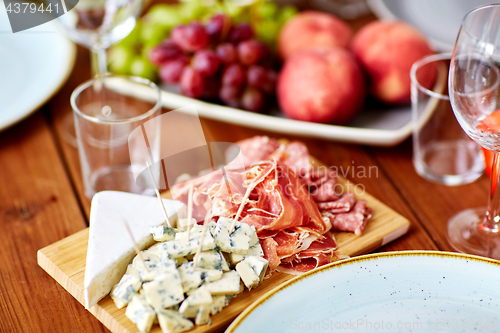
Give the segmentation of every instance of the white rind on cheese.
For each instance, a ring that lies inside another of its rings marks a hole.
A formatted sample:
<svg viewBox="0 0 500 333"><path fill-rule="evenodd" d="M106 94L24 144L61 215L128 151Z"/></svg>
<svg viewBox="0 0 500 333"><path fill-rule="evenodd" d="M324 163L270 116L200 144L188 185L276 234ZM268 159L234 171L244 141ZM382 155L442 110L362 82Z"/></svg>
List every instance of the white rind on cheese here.
<svg viewBox="0 0 500 333"><path fill-rule="evenodd" d="M102 191L93 196L91 205L89 238L84 283L84 291L85 307L88 308L94 305L102 298L107 295L124 274L128 265L135 254L132 240L123 222L123 217L127 221L137 244L141 250L151 246L154 241L150 231L151 227L165 223L165 218L157 198L153 197L115 191ZM185 205L177 201L163 199L164 204L171 221L176 221L179 215L185 213Z"/></svg>

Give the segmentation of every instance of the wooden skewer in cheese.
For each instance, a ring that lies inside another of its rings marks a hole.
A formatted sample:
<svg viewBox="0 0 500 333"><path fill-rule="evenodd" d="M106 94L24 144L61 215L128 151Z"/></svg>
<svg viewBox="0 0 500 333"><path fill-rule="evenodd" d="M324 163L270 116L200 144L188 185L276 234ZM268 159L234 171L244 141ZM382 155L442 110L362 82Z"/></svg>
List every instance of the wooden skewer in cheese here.
<svg viewBox="0 0 500 333"><path fill-rule="evenodd" d="M209 209L207 212L204 220L203 229L200 237L199 246L197 250L193 259L193 271L195 271L198 263L200 254L202 251L202 246L205 235L208 229L209 220L210 220L212 212L212 209Z"/></svg>
<svg viewBox="0 0 500 333"><path fill-rule="evenodd" d="M159 200L163 210L167 224L170 227L172 227L167 213L161 197L153 175L148 162L146 162L146 165L147 167L153 183L156 195L158 199Z"/></svg>
<svg viewBox="0 0 500 333"><path fill-rule="evenodd" d="M188 200L188 211L187 222L188 220L187 240L189 243L190 237L191 224L190 223L192 218L193 198L193 190L194 186L192 181L191 180L189 185Z"/></svg>
<svg viewBox="0 0 500 333"><path fill-rule="evenodd" d="M122 220L132 240L133 244L134 250L140 259L143 264L145 268L148 273L150 272L143 257L140 249L136 242L132 232L128 223L126 219L122 217Z"/></svg>
<svg viewBox="0 0 500 333"><path fill-rule="evenodd" d="M255 186L255 181L251 184L250 184L246 191L246 192L240 205L235 217L234 218L231 226L229 231L230 235L232 233L237 222L248 199L251 192Z"/></svg>

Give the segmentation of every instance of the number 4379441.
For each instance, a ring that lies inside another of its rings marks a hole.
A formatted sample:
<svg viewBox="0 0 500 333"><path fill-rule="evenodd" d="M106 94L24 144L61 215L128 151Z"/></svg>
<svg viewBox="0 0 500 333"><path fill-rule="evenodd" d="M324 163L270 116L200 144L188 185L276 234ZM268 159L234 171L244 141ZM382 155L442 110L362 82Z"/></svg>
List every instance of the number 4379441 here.
<svg viewBox="0 0 500 333"><path fill-rule="evenodd" d="M9 3L6 9L7 13L13 13L17 14L22 13L41 13L45 12L52 13L52 12L59 13L59 4L56 2L52 8L52 3L48 3L48 4L45 8L43 2L39 5L33 2L17 2L15 3Z"/></svg>

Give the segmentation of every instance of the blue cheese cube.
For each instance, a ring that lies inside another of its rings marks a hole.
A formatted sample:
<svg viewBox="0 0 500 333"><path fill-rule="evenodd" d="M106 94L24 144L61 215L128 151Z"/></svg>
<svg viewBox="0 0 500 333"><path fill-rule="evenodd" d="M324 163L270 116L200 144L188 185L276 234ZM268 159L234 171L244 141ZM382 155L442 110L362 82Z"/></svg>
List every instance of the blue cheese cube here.
<svg viewBox="0 0 500 333"><path fill-rule="evenodd" d="M132 298L129 304L126 309L125 313L128 318L134 323L141 332L149 332L156 318L156 314L154 310L146 301L143 297L136 293Z"/></svg>
<svg viewBox="0 0 500 333"><path fill-rule="evenodd" d="M160 259L162 260L168 258L176 258L185 256L190 255L196 253L199 246L200 240L198 237L197 239L185 240L174 240L162 243L161 242ZM207 233L203 240L202 247L202 251L211 250L215 249L215 241L211 234Z"/></svg>
<svg viewBox="0 0 500 333"><path fill-rule="evenodd" d="M218 270L214 270L199 268L193 271L193 262L188 262L181 265L178 269L181 279L184 292L188 294L193 290L197 288L204 282L212 282L218 280L222 277L222 271Z"/></svg>
<svg viewBox="0 0 500 333"><path fill-rule="evenodd" d="M182 303L179 308L179 312L183 317L188 318L195 318L198 314L201 307L204 306L210 311L210 307L213 301L212 295L206 286L201 286L193 291Z"/></svg>
<svg viewBox="0 0 500 333"><path fill-rule="evenodd" d="M175 228L169 227L165 225L161 225L157 226L151 227L150 231L155 241L161 242L173 240L177 231Z"/></svg>
<svg viewBox="0 0 500 333"><path fill-rule="evenodd" d="M214 233L214 237L218 248L222 251L230 253L245 254L249 249L252 243L255 243L255 239L259 240L254 227L247 224L246 223L236 222L234 229L231 234L230 231L233 220L222 216L218 221Z"/></svg>
<svg viewBox="0 0 500 333"><path fill-rule="evenodd" d="M230 270L228 265L224 257L220 252L216 251L206 251L200 253L198 260L197 267L208 269L212 269L226 271Z"/></svg>
<svg viewBox="0 0 500 333"><path fill-rule="evenodd" d="M193 262L188 262L181 265L178 269L180 274L183 292L187 293L192 290L198 288L202 284L203 280L201 276L202 272L198 270L193 271Z"/></svg>
<svg viewBox="0 0 500 333"><path fill-rule="evenodd" d="M233 265L236 265L237 263L250 256L258 256L262 257L264 254L257 235L256 233L253 233L250 242L250 247L248 251L246 253L242 254L230 253L228 254L228 258L229 262ZM255 228L252 225L251 228Z"/></svg>
<svg viewBox="0 0 500 333"><path fill-rule="evenodd" d="M182 317L177 311L161 309L157 311L158 321L160 326L163 333L169 333L182 332L190 330L194 327L193 323L189 320Z"/></svg>
<svg viewBox="0 0 500 333"><path fill-rule="evenodd" d="M267 270L269 262L264 258L257 256L251 256L245 259L245 260L252 268L256 274L259 278L259 285L263 280Z"/></svg>
<svg viewBox="0 0 500 333"><path fill-rule="evenodd" d="M174 273L167 273L156 276L154 280L150 282L144 283L142 289L147 302L156 309L167 308L179 303L184 299L184 295L179 272Z"/></svg>
<svg viewBox="0 0 500 333"><path fill-rule="evenodd" d="M219 312L226 306L228 305L230 300L232 296L228 295L216 295L218 296L213 296L213 300L210 311L211 315L214 315Z"/></svg>
<svg viewBox="0 0 500 333"><path fill-rule="evenodd" d="M220 270L212 270L200 269L198 268L196 269L201 271L201 277L204 282L213 282L218 280L222 278L223 272Z"/></svg>
<svg viewBox="0 0 500 333"><path fill-rule="evenodd" d="M236 270L241 278L241 279L245 285L249 290L257 286L260 282L259 278L252 268L245 259L236 265Z"/></svg>
<svg viewBox="0 0 500 333"><path fill-rule="evenodd" d="M195 322L197 326L198 325L210 324L210 315L211 305L205 305L200 307L197 314L195 318Z"/></svg>
<svg viewBox="0 0 500 333"><path fill-rule="evenodd" d="M230 271L222 274L222 276L218 281L211 282L204 284L208 289L212 295L218 295L235 294L239 293L243 290L238 272L234 271Z"/></svg>
<svg viewBox="0 0 500 333"><path fill-rule="evenodd" d="M188 233L187 231L176 233L175 240L187 240ZM202 232L200 231L194 231L196 232L191 231L189 237L190 235L190 239L199 239L201 236Z"/></svg>
<svg viewBox="0 0 500 333"><path fill-rule="evenodd" d="M119 283L113 288L110 295L114 302L117 308L121 309L122 308L129 303L135 293L141 288L142 282L136 275L126 274L121 278Z"/></svg>
<svg viewBox="0 0 500 333"><path fill-rule="evenodd" d="M143 270L140 271L140 277L143 282L152 281L156 276L168 273L174 273L174 275L177 271L177 265L175 260L173 259L167 259L167 260L159 262L153 267L150 268L149 271Z"/></svg>

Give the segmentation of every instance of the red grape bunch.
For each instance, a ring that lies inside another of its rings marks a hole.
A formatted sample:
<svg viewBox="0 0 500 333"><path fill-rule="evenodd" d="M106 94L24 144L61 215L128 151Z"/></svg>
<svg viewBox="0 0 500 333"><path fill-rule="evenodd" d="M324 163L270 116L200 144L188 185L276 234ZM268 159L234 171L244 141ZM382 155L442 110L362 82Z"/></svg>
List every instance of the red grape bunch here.
<svg viewBox="0 0 500 333"><path fill-rule="evenodd" d="M271 52L265 44L253 38L254 33L250 25L246 23L232 24L231 20L223 14L216 14L204 25L197 22L178 26L173 29L169 38L151 50L149 57L151 62L160 68L159 73L160 79L166 84L179 84L182 94L193 98L213 100L217 99L229 106L257 112L262 111L265 105L266 97L274 93L277 74L271 67Z"/></svg>

